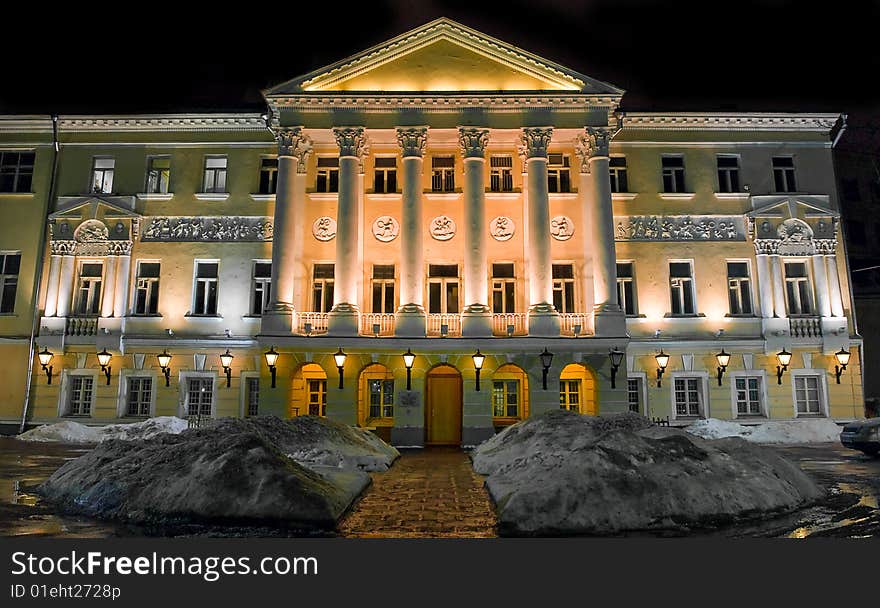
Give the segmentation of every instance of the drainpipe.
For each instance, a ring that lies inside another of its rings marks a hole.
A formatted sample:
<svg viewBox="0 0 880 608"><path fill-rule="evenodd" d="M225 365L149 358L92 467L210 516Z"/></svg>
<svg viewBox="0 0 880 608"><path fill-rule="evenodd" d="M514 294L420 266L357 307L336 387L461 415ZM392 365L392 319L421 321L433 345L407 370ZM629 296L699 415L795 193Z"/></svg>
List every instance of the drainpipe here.
<svg viewBox="0 0 880 608"><path fill-rule="evenodd" d="M55 194L60 148L58 137L58 114L51 115L53 135L53 151L52 170L47 199L46 216L41 225L39 244L32 292L33 310L33 317L29 343L29 355L27 367L25 393L19 433L24 432L30 404L35 352L35 339L40 320L39 294L42 278L46 247L46 234L49 214L52 206Z"/></svg>

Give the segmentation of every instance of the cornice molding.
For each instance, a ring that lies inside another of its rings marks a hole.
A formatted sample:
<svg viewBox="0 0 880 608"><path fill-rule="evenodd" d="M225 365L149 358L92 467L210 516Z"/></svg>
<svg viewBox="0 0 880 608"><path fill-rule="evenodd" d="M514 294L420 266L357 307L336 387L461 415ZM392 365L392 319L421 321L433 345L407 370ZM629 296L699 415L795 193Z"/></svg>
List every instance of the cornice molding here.
<svg viewBox="0 0 880 608"><path fill-rule="evenodd" d="M266 123L260 114L243 113L239 114L188 114L111 116L60 116L58 123L60 132L98 132L102 131L147 132L208 132L212 131L229 132L241 132L266 131Z"/></svg>
<svg viewBox="0 0 880 608"><path fill-rule="evenodd" d="M537 95L525 94L499 95L496 91L490 94L422 95L403 95L387 94L346 96L336 92L330 92L325 95L288 95L268 98L269 103L276 111L285 108L306 112L315 111L325 111L331 108L344 107L368 112L391 111L400 109L417 107L426 111L447 111L451 108L482 108L498 111L514 111L521 112L525 109L542 108L552 108L564 111L583 111L599 109L612 110L616 108L620 101L620 97L589 95L561 95L543 94Z"/></svg>
<svg viewBox="0 0 880 608"><path fill-rule="evenodd" d="M825 133L829 132L840 118L840 114L820 113L775 114L771 113L637 113L623 114L623 131L646 130L687 131L696 130L747 131L799 131Z"/></svg>
<svg viewBox="0 0 880 608"><path fill-rule="evenodd" d="M52 133L52 121L51 117L31 116L24 115L20 116L11 115L7 116L0 116L0 133L12 133L16 132L37 133Z"/></svg>

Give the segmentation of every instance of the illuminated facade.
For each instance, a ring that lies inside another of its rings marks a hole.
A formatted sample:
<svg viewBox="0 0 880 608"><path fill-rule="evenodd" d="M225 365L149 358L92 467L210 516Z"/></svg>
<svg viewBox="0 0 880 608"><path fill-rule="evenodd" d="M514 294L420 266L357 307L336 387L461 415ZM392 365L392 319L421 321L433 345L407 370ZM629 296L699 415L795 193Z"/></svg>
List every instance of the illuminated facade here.
<svg viewBox="0 0 880 608"><path fill-rule="evenodd" d="M53 355L51 384L36 355L25 417L30 424L76 415L100 423L150 416L324 415L374 429L397 445L476 444L507 423L562 406L587 413L633 410L682 425L700 417L754 420L824 415L843 421L863 416L859 337L855 335L831 159L831 137L838 115L618 113L622 91L443 18L328 67L265 91L268 114L60 117L57 125L58 157L37 306L23 294L8 327L22 336L6 359L26 368L27 318L36 307L39 350ZM0 124L0 151L36 152L32 199L24 220L1 227L2 249L35 261L51 178L53 130L49 119L10 117ZM23 396L3 401L3 421L21 421ZM852 355L839 381L834 369L841 349ZM0 195L0 204L23 209L22 195ZM777 352L794 353L779 381ZM731 355L720 383L717 371L721 349ZM657 374L659 352L670 355L660 383ZM168 384L157 355L170 354ZM21 269L18 288L24 293L29 273ZM271 371L264 352L278 353ZM111 355L103 370L96 353ZM415 354L408 371L404 352Z"/></svg>

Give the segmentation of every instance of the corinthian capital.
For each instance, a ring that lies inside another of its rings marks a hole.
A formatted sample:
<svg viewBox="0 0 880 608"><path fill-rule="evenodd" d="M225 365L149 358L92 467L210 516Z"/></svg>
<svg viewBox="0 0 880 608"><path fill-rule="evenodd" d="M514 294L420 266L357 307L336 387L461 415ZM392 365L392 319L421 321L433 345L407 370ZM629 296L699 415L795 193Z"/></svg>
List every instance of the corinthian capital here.
<svg viewBox="0 0 880 608"><path fill-rule="evenodd" d="M596 157L607 157L609 154L609 147L611 136L611 129L603 128L585 127L584 133L580 134L577 141L576 148L577 153L581 159L582 163Z"/></svg>
<svg viewBox="0 0 880 608"><path fill-rule="evenodd" d="M462 153L463 158L484 158L485 154L485 150L489 139L489 129L469 127L459 127L459 143Z"/></svg>
<svg viewBox="0 0 880 608"><path fill-rule="evenodd" d="M553 130L552 127L529 127L522 130L521 141L519 148L520 155L526 159L533 158L547 158L547 151L550 144Z"/></svg>
<svg viewBox="0 0 880 608"><path fill-rule="evenodd" d="M361 163L369 151L369 146L364 127L334 127L333 132L340 150L339 157L357 157Z"/></svg>
<svg viewBox="0 0 880 608"><path fill-rule="evenodd" d="M428 127L399 127L397 130L397 139L402 151L402 158L413 157L422 157L424 153L426 144Z"/></svg>
<svg viewBox="0 0 880 608"><path fill-rule="evenodd" d="M297 172L304 173L306 169L306 161L308 156L312 150L312 140L303 131L302 127L292 127L294 128L279 130L275 132L278 143L278 157L286 156L295 158L297 162Z"/></svg>

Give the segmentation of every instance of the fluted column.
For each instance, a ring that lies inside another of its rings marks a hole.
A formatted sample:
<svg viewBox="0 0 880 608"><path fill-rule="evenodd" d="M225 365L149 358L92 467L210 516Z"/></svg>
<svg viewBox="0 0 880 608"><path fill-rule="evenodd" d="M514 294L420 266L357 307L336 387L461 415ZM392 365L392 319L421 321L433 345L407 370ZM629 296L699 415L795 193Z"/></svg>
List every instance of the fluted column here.
<svg viewBox="0 0 880 608"><path fill-rule="evenodd" d="M812 257L813 272L817 305L817 311L820 317L826 318L831 316L831 307L828 284L827 269L823 254L814 254Z"/></svg>
<svg viewBox="0 0 880 608"><path fill-rule="evenodd" d="M401 241L400 270L400 306L397 312L395 326L395 335L422 337L426 336L426 315L424 307L424 269L422 184L423 168L423 157L427 136L427 127L397 128L398 142L401 148L402 200L400 236Z"/></svg>
<svg viewBox="0 0 880 608"><path fill-rule="evenodd" d="M58 290L57 307L57 316L62 317L67 317L70 312L72 304L72 295L73 283L75 279L75 255L64 255L62 259Z"/></svg>
<svg viewBox="0 0 880 608"><path fill-rule="evenodd" d="M115 317L120 318L125 317L128 312L129 293L130 289L131 249L131 244L129 243L117 258L116 280L113 313Z"/></svg>
<svg viewBox="0 0 880 608"><path fill-rule="evenodd" d="M464 245L465 249L463 275L464 299L464 308L462 316L462 336L488 336L492 335L491 311L488 305L487 229L485 214L485 151L489 136L489 130L481 128L463 127L459 129L459 141L464 167Z"/></svg>
<svg viewBox="0 0 880 608"><path fill-rule="evenodd" d="M118 260L117 256L110 255L104 258L104 266L103 289L100 312L100 316L106 318L113 317L117 284L116 280Z"/></svg>
<svg viewBox="0 0 880 608"><path fill-rule="evenodd" d="M50 258L50 262L47 283L46 297L44 307L44 315L47 317L55 316L57 312L59 281L61 269L62 256L53 253Z"/></svg>
<svg viewBox="0 0 880 608"><path fill-rule="evenodd" d="M769 256L765 253L757 253L757 280L759 291L759 297L761 313L762 318L768 319L774 317L773 290Z"/></svg>
<svg viewBox="0 0 880 608"><path fill-rule="evenodd" d="M777 318L787 318L785 299L784 280L781 260L779 254L775 254L770 256L772 272L772 280L774 307L774 313Z"/></svg>
<svg viewBox="0 0 880 608"><path fill-rule="evenodd" d="M367 140L364 127L339 127L332 129L339 148L339 183L337 213L336 253L334 283L334 303L329 322L328 333L332 335L358 335L358 275L362 272L362 268L358 267L361 201L358 191L361 163L368 150Z"/></svg>
<svg viewBox="0 0 880 608"><path fill-rule="evenodd" d="M552 136L552 127L532 127L522 129L521 150L524 154L527 172L528 208L527 220L529 225L528 240L528 254L530 261L530 285L529 334L535 336L557 337L559 333L559 316L552 303L552 271L549 200L547 164L547 152Z"/></svg>
<svg viewBox="0 0 880 608"><path fill-rule="evenodd" d="M830 304L833 317L843 317L844 313L839 275L836 258L836 254L830 254L824 257L827 265L827 276L830 292Z"/></svg>

